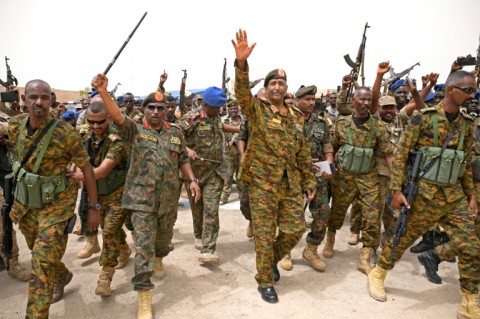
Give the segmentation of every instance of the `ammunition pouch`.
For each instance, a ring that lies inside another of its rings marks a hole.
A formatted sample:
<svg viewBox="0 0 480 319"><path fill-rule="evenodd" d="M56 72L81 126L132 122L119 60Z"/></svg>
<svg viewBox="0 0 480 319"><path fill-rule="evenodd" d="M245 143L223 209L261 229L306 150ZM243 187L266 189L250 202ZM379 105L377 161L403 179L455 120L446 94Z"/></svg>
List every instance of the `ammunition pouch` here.
<svg viewBox="0 0 480 319"><path fill-rule="evenodd" d="M124 185L125 183L126 175L126 171L124 170L112 170L106 177L101 179L97 180L97 191L98 195L108 195L112 193L120 187Z"/></svg>
<svg viewBox="0 0 480 319"><path fill-rule="evenodd" d="M422 179L430 183L443 186L450 186L454 185L459 177L462 177L466 166L465 157L465 152L460 150L446 149L442 152L442 149L438 147L423 147L421 150L423 154L421 165L421 171L427 166L429 162L436 158L437 158L435 164L428 169L423 175Z"/></svg>
<svg viewBox="0 0 480 319"><path fill-rule="evenodd" d="M22 168L21 168L18 174L14 196L22 204L32 208L43 208L45 204L49 204L53 202L55 198L55 196L65 191L67 182L65 175L49 176L42 176L31 173Z"/></svg>
<svg viewBox="0 0 480 319"><path fill-rule="evenodd" d="M374 150L371 148L366 148L356 147L348 144L344 144L339 148L338 153L341 168L354 173L369 173L373 168L375 163Z"/></svg>

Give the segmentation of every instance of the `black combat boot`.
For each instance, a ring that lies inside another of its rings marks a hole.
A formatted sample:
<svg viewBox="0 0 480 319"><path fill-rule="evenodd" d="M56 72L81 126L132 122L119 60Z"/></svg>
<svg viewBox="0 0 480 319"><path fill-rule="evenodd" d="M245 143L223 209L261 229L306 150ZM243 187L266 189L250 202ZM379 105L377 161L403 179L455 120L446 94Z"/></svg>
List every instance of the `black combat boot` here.
<svg viewBox="0 0 480 319"><path fill-rule="evenodd" d="M410 248L410 252L413 253L422 253L432 249L434 249L434 231L429 231L422 235L422 239L419 244Z"/></svg>
<svg viewBox="0 0 480 319"><path fill-rule="evenodd" d="M419 261L425 268L426 274L429 281L436 284L441 284L442 280L437 273L438 269L438 266L441 261L438 255L434 249L432 249L417 256L417 257Z"/></svg>

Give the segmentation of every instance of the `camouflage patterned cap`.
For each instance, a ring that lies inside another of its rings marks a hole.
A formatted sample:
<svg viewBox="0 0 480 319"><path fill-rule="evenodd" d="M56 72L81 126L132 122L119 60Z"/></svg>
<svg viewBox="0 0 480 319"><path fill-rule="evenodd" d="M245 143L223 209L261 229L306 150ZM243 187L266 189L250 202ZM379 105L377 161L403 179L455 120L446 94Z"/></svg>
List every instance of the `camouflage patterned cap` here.
<svg viewBox="0 0 480 319"><path fill-rule="evenodd" d="M389 95L387 95L379 98L379 104L380 106L393 105L397 105L396 101L394 97Z"/></svg>
<svg viewBox="0 0 480 319"><path fill-rule="evenodd" d="M315 95L317 92L317 88L315 85L307 86L302 85L296 92L295 94L296 98L300 98L306 95Z"/></svg>
<svg viewBox="0 0 480 319"><path fill-rule="evenodd" d="M165 102L165 95L161 92L157 92L159 91L151 93L143 100L142 106L146 106L150 103L158 103Z"/></svg>
<svg viewBox="0 0 480 319"><path fill-rule="evenodd" d="M287 76L284 70L280 69L275 69L271 71L265 76L264 83L264 87L267 87L270 80L275 79L285 79L283 80L287 81Z"/></svg>

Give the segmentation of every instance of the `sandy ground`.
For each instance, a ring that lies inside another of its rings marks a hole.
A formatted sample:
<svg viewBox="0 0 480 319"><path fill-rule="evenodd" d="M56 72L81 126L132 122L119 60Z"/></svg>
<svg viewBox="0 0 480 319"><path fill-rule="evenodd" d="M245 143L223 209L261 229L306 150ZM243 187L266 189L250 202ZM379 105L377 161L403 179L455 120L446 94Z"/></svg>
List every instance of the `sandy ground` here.
<svg viewBox="0 0 480 319"><path fill-rule="evenodd" d="M156 286L153 292L153 306L155 318L409 318L454 318L460 299L458 288L458 271L455 263L441 263L439 272L444 282L440 285L431 284L425 276L423 267L417 262L416 255L406 252L403 258L388 275L386 280L387 302L374 301L367 293L367 277L356 269L360 245L351 246L346 243L349 233L348 220L337 234L334 257L326 260L327 268L323 273L315 271L303 261L301 254L305 244L305 236L292 253L294 268L288 272L280 269L282 279L275 285L280 301L276 304L268 304L261 299L254 276L256 272L253 240L248 239L245 234L247 223L239 209L238 194L234 192L228 203L220 207L220 222L221 226L217 247L220 262L218 266L203 267L196 261L200 252L193 247L192 219L187 200L183 199L184 207L179 207L178 221L175 226L173 241L175 248L164 260L167 276L161 280L153 280ZM113 296L102 298L93 294L100 269L98 264L99 253L86 260L78 260L75 255L84 246L84 239L71 234L63 261L74 274L72 282L66 287L64 299L50 307L50 318L136 318L136 295L130 282L133 275L133 253L126 268L116 271L112 284ZM10 279L5 272L0 272L0 319L24 318L25 313L27 284ZM18 234L22 264L27 267L30 262L30 253L21 234ZM133 251L134 246L130 234L128 240Z"/></svg>

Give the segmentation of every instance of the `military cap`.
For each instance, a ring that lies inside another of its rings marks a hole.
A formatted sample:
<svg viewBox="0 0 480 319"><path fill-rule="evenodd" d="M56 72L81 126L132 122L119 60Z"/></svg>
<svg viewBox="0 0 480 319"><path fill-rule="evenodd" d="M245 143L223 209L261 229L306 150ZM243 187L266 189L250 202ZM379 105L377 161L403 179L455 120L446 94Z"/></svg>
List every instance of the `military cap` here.
<svg viewBox="0 0 480 319"><path fill-rule="evenodd" d="M61 115L61 119L65 121L75 120L76 118L76 112L72 110L68 110Z"/></svg>
<svg viewBox="0 0 480 319"><path fill-rule="evenodd" d="M397 105L396 101L394 97L389 95L387 95L379 98L379 104L380 106L393 105Z"/></svg>
<svg viewBox="0 0 480 319"><path fill-rule="evenodd" d="M390 88L392 92L399 88L400 87L405 85L405 80L401 79L399 80L398 80L393 84L392 84Z"/></svg>
<svg viewBox="0 0 480 319"><path fill-rule="evenodd" d="M139 98L134 100L134 104L142 104L143 100L142 98Z"/></svg>
<svg viewBox="0 0 480 319"><path fill-rule="evenodd" d="M169 92L165 92L164 95L166 103L167 102L172 102L176 101L174 96L170 93Z"/></svg>
<svg viewBox="0 0 480 319"><path fill-rule="evenodd" d="M151 103L158 103L165 102L165 95L161 92L157 91L157 92L150 93L143 101L142 106L146 106Z"/></svg>
<svg viewBox="0 0 480 319"><path fill-rule="evenodd" d="M442 91L444 90L445 84L437 84L434 86L434 90L435 92Z"/></svg>
<svg viewBox="0 0 480 319"><path fill-rule="evenodd" d="M264 87L267 87L270 80L275 79L285 79L283 80L287 81L287 76L284 70L280 69L275 69L271 71L265 76L264 83Z"/></svg>
<svg viewBox="0 0 480 319"><path fill-rule="evenodd" d="M227 102L227 107L236 106L238 106L238 101L234 98L229 98Z"/></svg>
<svg viewBox="0 0 480 319"><path fill-rule="evenodd" d="M215 108L219 108L220 107L226 103L227 99L225 92L220 88L214 86L207 88L203 93L203 99L204 103L211 107Z"/></svg>
<svg viewBox="0 0 480 319"><path fill-rule="evenodd" d="M198 94L196 98L198 100L203 100L203 96L200 94Z"/></svg>
<svg viewBox="0 0 480 319"><path fill-rule="evenodd" d="M194 97L194 93L191 92L187 90L184 94L185 98L192 98Z"/></svg>
<svg viewBox="0 0 480 319"><path fill-rule="evenodd" d="M307 86L302 85L296 92L295 95L297 99L306 95L315 95L317 92L317 88L315 85Z"/></svg>
<svg viewBox="0 0 480 319"><path fill-rule="evenodd" d="M284 101L286 99L293 99L294 97L292 93L291 92L287 92L284 97Z"/></svg>
<svg viewBox="0 0 480 319"><path fill-rule="evenodd" d="M435 95L435 93L434 92L430 92L424 100L424 102L429 102L433 100Z"/></svg>
<svg viewBox="0 0 480 319"><path fill-rule="evenodd" d="M480 91L477 91L475 95L475 99L480 100Z"/></svg>
<svg viewBox="0 0 480 319"><path fill-rule="evenodd" d="M120 102L124 100L124 96L122 94L121 96L119 96L115 99Z"/></svg>

